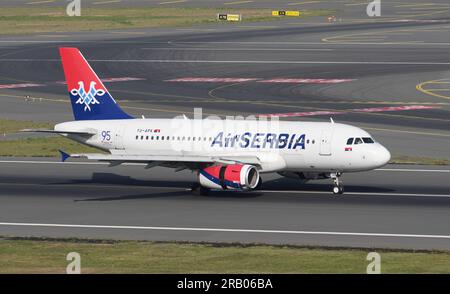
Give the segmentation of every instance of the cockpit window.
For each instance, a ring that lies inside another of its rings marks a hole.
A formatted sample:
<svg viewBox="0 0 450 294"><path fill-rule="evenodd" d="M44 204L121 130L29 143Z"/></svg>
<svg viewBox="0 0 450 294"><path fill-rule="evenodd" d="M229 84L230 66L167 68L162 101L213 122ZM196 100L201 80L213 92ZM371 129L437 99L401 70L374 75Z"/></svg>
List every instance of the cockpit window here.
<svg viewBox="0 0 450 294"><path fill-rule="evenodd" d="M365 142L364 143L370 144L374 143L374 140L372 138L368 137L364 137L361 139Z"/></svg>
<svg viewBox="0 0 450 294"><path fill-rule="evenodd" d="M358 144L362 144L363 142L361 138L355 138L354 144L357 145Z"/></svg>
<svg viewBox="0 0 450 294"><path fill-rule="evenodd" d="M353 143L354 138L349 138L347 141L347 145L352 145Z"/></svg>

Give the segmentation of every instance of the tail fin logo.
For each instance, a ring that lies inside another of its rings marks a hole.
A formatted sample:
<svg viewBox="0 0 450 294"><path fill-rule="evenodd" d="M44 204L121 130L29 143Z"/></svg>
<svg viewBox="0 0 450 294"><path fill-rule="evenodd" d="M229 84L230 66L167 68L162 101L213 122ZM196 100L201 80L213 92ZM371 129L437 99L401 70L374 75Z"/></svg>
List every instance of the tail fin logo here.
<svg viewBox="0 0 450 294"><path fill-rule="evenodd" d="M91 105L100 104L96 97L98 94L98 96L102 96L107 92L102 89L97 89L95 88L96 82L92 81L90 82L90 86L88 92L85 91L84 83L81 81L78 82L79 88L77 89L73 89L71 90L71 94L76 97L78 96L78 100L74 103L78 104L85 105L84 110L85 111L89 110L90 112L91 110Z"/></svg>

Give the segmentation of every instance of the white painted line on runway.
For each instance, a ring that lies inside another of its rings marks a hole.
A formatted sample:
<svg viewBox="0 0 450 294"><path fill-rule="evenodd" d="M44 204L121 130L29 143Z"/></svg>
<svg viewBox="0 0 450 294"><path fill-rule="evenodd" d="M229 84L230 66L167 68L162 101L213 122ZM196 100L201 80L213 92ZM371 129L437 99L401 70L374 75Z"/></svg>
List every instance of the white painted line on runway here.
<svg viewBox="0 0 450 294"><path fill-rule="evenodd" d="M274 45L274 42L176 42L168 41L170 42L144 41L131 41L105 40L101 41L95 40L0 40L0 43L75 43L73 42L82 43L90 43L115 44L211 44L215 45L222 44L240 44L244 45L251 44L256 45L254 44L266 45L264 44ZM389 46L395 45L400 46L450 46L450 43L431 43L403 42L331 42L327 43L319 42L277 42L276 45L324 45L324 44L332 46L347 45L354 45Z"/></svg>
<svg viewBox="0 0 450 294"><path fill-rule="evenodd" d="M327 79L319 78L315 79L305 78L277 78L273 79L270 79L258 81L260 83L295 83L316 84L335 84L349 82L355 81L355 79Z"/></svg>
<svg viewBox="0 0 450 294"><path fill-rule="evenodd" d="M439 172L450 173L450 170L441 170L423 169L393 169L385 168L381 168L379 169L375 169L375 171L388 171L405 172Z"/></svg>
<svg viewBox="0 0 450 294"><path fill-rule="evenodd" d="M141 59L117 59L113 60L109 59L89 59L88 62L119 63L214 63L237 64L333 64L356 65L450 65L450 62L425 62L403 61L331 61L317 61L273 60L175 60ZM60 62L60 59L0 59L0 62Z"/></svg>
<svg viewBox="0 0 450 294"><path fill-rule="evenodd" d="M346 236L375 237L415 238L442 239L450 239L450 235L407 234L389 233L375 233L353 232L343 232L321 231L286 230L273 230L251 229L241 229L219 228L209 228L187 227L173 227L151 226L138 226L116 225L92 225L70 224L60 224L38 223L20 223L0 222L0 226L12 226L35 227L67 228L104 229L118 229L141 230L152 230L175 231L213 232L245 233L284 234L309 235L323 235Z"/></svg>
<svg viewBox="0 0 450 294"><path fill-rule="evenodd" d="M174 48L168 47L150 47L148 48L141 48L141 50L172 50L195 51L333 51L336 49L324 48L208 48L184 47L186 48L180 47L172 47Z"/></svg>
<svg viewBox="0 0 450 294"><path fill-rule="evenodd" d="M215 77L185 77L181 78L177 78L175 79L163 80L166 82L204 82L223 83L227 83L246 82L255 81L259 79L260 78L244 78L234 77L236 78L230 77L223 78Z"/></svg>
<svg viewBox="0 0 450 294"><path fill-rule="evenodd" d="M437 197L450 198L450 195L442 194L426 194L404 193L390 193L368 192L345 192L343 196L336 196L327 191L315 191L293 190L255 190L254 192L270 193L291 194L327 194L334 197L341 197L345 198L345 195L371 196L397 196L420 197Z"/></svg>
<svg viewBox="0 0 450 294"><path fill-rule="evenodd" d="M307 78L280 78L270 79L254 78L232 77L184 77L175 79L163 80L166 82L223 82L227 83L255 81L261 83L291 83L314 84L335 84L356 81L355 79L339 79Z"/></svg>

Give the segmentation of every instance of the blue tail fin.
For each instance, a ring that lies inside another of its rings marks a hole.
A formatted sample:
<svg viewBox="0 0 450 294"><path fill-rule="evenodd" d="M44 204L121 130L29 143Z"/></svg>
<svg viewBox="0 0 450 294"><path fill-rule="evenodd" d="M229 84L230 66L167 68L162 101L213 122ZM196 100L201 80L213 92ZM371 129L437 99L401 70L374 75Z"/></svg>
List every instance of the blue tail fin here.
<svg viewBox="0 0 450 294"><path fill-rule="evenodd" d="M131 119L133 118L122 110L117 104L101 81L81 53L77 48L60 48L60 53L62 62L75 120L97 120L120 119Z"/></svg>

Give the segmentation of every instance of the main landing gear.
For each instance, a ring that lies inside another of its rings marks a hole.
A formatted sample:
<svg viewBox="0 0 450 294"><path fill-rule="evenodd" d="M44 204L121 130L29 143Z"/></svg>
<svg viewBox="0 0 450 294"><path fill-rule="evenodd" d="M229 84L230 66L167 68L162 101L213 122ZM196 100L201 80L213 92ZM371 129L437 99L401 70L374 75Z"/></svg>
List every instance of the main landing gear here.
<svg viewBox="0 0 450 294"><path fill-rule="evenodd" d="M343 182L339 180L339 178L341 175L342 174L338 172L336 173L331 173L330 176L332 179L334 184L333 189L333 194L337 195L339 194L343 194L344 192Z"/></svg>
<svg viewBox="0 0 450 294"><path fill-rule="evenodd" d="M191 185L191 192L195 195L207 196L209 194L210 190L209 188L206 188L200 185L200 184L196 182Z"/></svg>

